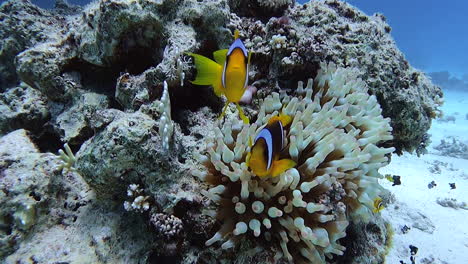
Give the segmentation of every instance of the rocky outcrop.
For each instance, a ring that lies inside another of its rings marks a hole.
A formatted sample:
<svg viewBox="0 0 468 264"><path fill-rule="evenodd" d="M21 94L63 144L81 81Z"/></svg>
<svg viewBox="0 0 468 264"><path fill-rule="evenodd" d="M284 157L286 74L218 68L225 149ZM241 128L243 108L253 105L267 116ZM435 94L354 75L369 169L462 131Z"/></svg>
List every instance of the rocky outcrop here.
<svg viewBox="0 0 468 264"><path fill-rule="evenodd" d="M23 51L39 43L50 40L64 23L63 18L58 17L51 13L34 5L28 0L19 0L17 1L6 1L0 5L0 92L2 92L8 87L16 86L19 82L19 78L16 73L14 60L16 56Z"/></svg>
<svg viewBox="0 0 468 264"><path fill-rule="evenodd" d="M47 99L38 91L23 83L22 82L19 86L13 87L2 93L0 93L0 135L21 128L25 128L32 131L40 131L45 122L49 119L50 115L47 103Z"/></svg>
<svg viewBox="0 0 468 264"><path fill-rule="evenodd" d="M59 168L59 158L49 153L40 153L29 137L26 130L17 130L0 138L0 258L7 256L22 246L23 241L27 241L31 235L49 225L58 223L69 224L76 220L79 207L87 204L90 198L87 194L90 190L78 174L70 174L63 178Z"/></svg>
<svg viewBox="0 0 468 264"><path fill-rule="evenodd" d="M423 147L427 138L425 134L433 118L438 115L437 107L441 102L442 91L432 84L424 74L411 67L396 46L390 34L391 29L382 15L368 16L349 5L338 1L312 2L302 5L292 5L288 0L266 5L261 1L251 6L249 14L236 7L242 1L231 1L229 7L222 1L199 2L188 1L173 3L169 1L156 2L136 1L103 1L90 6L79 16L74 17L65 25L66 33L56 30L57 40L27 50L17 58L17 70L20 77L31 86L42 91L45 95L54 100L64 100L72 87L63 74L76 71L81 77L81 84L87 88L113 96L117 79L121 72L140 73L151 66L156 66L154 77L159 83L168 78L170 86L181 85L175 81L184 80L187 63L181 52L194 50L208 54L217 48L225 48L231 40L228 29L239 29L246 44L254 53L252 79L256 81L264 79L269 81L258 86L260 98L270 90L285 87L315 75L320 61L331 61L340 66L352 66L361 70L361 78L369 85L371 94L375 94L383 108L384 116L392 118L395 139L392 144L399 151L413 151ZM255 10L273 8L274 12L269 16L255 17Z"/></svg>
<svg viewBox="0 0 468 264"><path fill-rule="evenodd" d="M392 119L391 123L394 137L392 144L398 152L419 150L427 139L425 135L430 126L432 119L439 115L438 107L442 102L442 91L429 80L425 74L411 67L391 37L391 27L387 24L384 16L380 14L368 16L344 2L332 0L328 1L314 1L283 10L280 16L264 20L232 14L228 27L232 29L240 28L247 47L254 52L253 60L255 80L266 79L269 87L275 89L292 86L298 81L304 81L308 77L314 77L321 61L332 61L339 66L352 67L360 69L360 76L369 87L369 92L375 95L383 109L383 115Z"/></svg>

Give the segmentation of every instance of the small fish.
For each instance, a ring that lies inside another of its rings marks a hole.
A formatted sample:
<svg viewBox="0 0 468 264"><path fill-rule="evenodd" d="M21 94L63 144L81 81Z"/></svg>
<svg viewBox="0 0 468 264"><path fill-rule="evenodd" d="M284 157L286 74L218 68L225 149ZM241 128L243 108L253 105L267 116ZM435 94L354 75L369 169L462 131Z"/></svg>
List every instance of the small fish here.
<svg viewBox="0 0 468 264"><path fill-rule="evenodd" d="M393 179L391 174L386 174L385 177L388 181L393 182Z"/></svg>
<svg viewBox="0 0 468 264"><path fill-rule="evenodd" d="M456 189L456 184L454 183L449 183L450 188L452 189Z"/></svg>
<svg viewBox="0 0 468 264"><path fill-rule="evenodd" d="M240 118L248 125L249 119L244 113L239 103L246 90L248 82L248 77L251 54L246 48L239 37L239 32L237 29L234 34L235 39L228 49L218 50L213 53L215 61L201 55L190 53L186 53L194 58L197 74L196 79L191 83L198 85L211 85L215 93L219 97L223 95L226 97L227 101L220 116L220 120L225 114L229 103L235 103L238 110Z"/></svg>
<svg viewBox="0 0 468 264"><path fill-rule="evenodd" d="M418 250L419 249L415 246L411 245L409 246L410 250L410 254L413 256L417 254Z"/></svg>
<svg viewBox="0 0 468 264"><path fill-rule="evenodd" d="M386 174L385 177L387 180L393 183L392 186L399 185L401 185L401 176L395 175L392 176L391 174Z"/></svg>
<svg viewBox="0 0 468 264"><path fill-rule="evenodd" d="M373 211L374 213L378 213L384 209L385 208L383 204L382 199L379 197L378 197L374 199L373 207Z"/></svg>
<svg viewBox="0 0 468 264"><path fill-rule="evenodd" d="M435 187L436 186L438 185L434 182L436 181L432 181L428 184L428 188L431 189Z"/></svg>
<svg viewBox="0 0 468 264"><path fill-rule="evenodd" d="M401 185L401 176L395 175L393 175L393 179L392 183L393 182L392 186L399 185Z"/></svg>
<svg viewBox="0 0 468 264"><path fill-rule="evenodd" d="M275 116L270 119L267 124L258 134L255 138L254 143L249 154L248 154L246 159L247 165L252 171L256 175L260 177L264 177L268 176L275 177L289 169L294 167L297 163L289 159L279 159L280 153L284 147L284 128L290 124L293 119L289 116L285 115L281 115Z"/></svg>
<svg viewBox="0 0 468 264"><path fill-rule="evenodd" d="M411 228L406 225L404 225L401 229L402 233L404 234L408 233Z"/></svg>

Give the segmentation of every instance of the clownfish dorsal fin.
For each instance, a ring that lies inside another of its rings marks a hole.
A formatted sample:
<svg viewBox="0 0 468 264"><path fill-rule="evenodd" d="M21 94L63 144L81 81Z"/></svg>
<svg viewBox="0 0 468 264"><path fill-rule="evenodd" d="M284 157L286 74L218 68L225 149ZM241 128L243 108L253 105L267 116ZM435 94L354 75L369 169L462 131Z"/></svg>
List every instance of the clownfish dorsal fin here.
<svg viewBox="0 0 468 264"><path fill-rule="evenodd" d="M291 123L292 121L292 117L282 113L276 116L271 117L269 121L268 120L268 124L271 124L277 121L281 122L282 126L285 127Z"/></svg>
<svg viewBox="0 0 468 264"><path fill-rule="evenodd" d="M246 162L246 166L249 167L251 167L249 165L251 156L251 152L249 151L247 154L245 162Z"/></svg>
<svg viewBox="0 0 468 264"><path fill-rule="evenodd" d="M240 34L239 30L237 28L234 32L234 39L238 39Z"/></svg>
<svg viewBox="0 0 468 264"><path fill-rule="evenodd" d="M228 50L229 49L220 49L222 50L218 50L213 53L214 58L216 62L220 65L224 67L225 61L226 61L226 57Z"/></svg>

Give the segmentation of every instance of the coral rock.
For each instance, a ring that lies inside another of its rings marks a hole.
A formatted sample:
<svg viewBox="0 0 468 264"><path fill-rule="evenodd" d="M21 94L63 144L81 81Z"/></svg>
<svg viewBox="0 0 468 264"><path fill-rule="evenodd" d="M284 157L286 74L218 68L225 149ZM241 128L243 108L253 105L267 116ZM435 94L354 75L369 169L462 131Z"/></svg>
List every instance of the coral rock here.
<svg viewBox="0 0 468 264"><path fill-rule="evenodd" d="M77 160L76 167L87 181L96 191L100 195L108 196L119 195L125 195L128 184L144 181L154 195L167 189L173 181L179 177L177 163L172 163L167 161L178 158L172 154L166 152L163 148L162 138L158 133L160 122L152 119L147 115L140 112L130 113L124 113L120 112L114 116L113 121L106 126L103 130L96 134L82 145L76 156Z"/></svg>
<svg viewBox="0 0 468 264"><path fill-rule="evenodd" d="M49 110L47 107L47 100L40 92L23 83L22 82L19 86L7 89L5 92L0 94L0 134L21 128L25 128L29 130L37 131L40 130L49 117Z"/></svg>

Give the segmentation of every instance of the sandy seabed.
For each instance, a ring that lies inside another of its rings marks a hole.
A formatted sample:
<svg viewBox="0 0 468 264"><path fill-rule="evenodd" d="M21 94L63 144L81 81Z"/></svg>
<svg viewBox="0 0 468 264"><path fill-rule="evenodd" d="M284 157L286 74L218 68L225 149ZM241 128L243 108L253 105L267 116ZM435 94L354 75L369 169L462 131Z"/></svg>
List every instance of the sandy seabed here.
<svg viewBox="0 0 468 264"><path fill-rule="evenodd" d="M401 260L405 263L411 263L409 245L417 246L418 250L415 263L440 263L461 264L468 263L468 208L466 204L468 200L468 160L459 158L444 156L435 147L439 145L442 139L456 138L461 142L468 145L468 92L444 91L445 101L442 110L445 116L455 116L455 121L443 122L435 120L429 132L432 142L427 149L429 153L419 157L415 154L406 153L401 156L393 156L390 165L380 170L380 174L400 175L402 184L394 186L386 179L381 180L381 184L395 195L395 202L389 205L382 213L383 217L390 222L395 232L393 239L393 245L386 260L388 264L399 264ZM405 233L401 230L405 225L411 228ZM427 187L433 180L437 185L432 188ZM457 189L451 189L449 183L455 183ZM448 201L453 206L448 206L443 201Z"/></svg>

